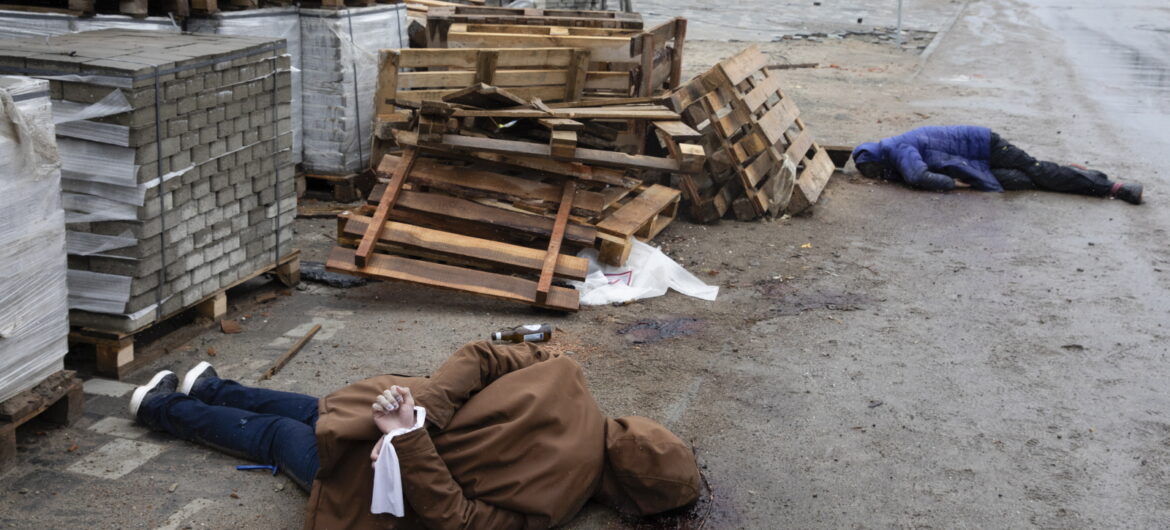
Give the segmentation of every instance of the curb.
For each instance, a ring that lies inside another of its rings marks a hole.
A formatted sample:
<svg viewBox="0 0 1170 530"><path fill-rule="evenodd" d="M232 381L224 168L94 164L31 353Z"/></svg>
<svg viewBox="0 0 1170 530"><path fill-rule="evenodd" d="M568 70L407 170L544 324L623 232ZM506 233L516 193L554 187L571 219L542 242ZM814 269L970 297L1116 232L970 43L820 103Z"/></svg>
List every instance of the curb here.
<svg viewBox="0 0 1170 530"><path fill-rule="evenodd" d="M919 57L919 62L914 72L910 77L911 80L916 79L921 73L929 59L938 47L943 39L953 28L956 23L964 14L972 0L966 0L956 13L956 14L946 26L936 33L927 47Z"/></svg>

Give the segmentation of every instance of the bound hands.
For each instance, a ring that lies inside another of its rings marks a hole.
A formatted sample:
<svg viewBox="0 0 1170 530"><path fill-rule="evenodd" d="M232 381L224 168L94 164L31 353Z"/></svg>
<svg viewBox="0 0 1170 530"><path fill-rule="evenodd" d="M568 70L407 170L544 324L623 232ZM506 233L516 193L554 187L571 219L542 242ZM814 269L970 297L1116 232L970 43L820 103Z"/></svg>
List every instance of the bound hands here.
<svg viewBox="0 0 1170 530"><path fill-rule="evenodd" d="M372 405L374 422L383 434L388 433L395 429L409 429L415 425L414 399L409 388L394 386L378 395L375 401ZM377 461L380 454L384 437L378 440L370 455L372 463Z"/></svg>

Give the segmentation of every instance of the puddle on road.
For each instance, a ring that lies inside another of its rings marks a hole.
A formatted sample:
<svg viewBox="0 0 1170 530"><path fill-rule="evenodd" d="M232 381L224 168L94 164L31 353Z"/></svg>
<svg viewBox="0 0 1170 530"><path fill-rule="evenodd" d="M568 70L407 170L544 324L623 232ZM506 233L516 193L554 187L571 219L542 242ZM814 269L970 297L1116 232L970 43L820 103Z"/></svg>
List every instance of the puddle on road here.
<svg viewBox="0 0 1170 530"><path fill-rule="evenodd" d="M641 320L616 331L620 335L626 335L627 340L634 344L652 343L667 339L696 334L702 330L704 321L694 318L685 317L676 319L654 320Z"/></svg>
<svg viewBox="0 0 1170 530"><path fill-rule="evenodd" d="M767 280L757 284L758 292L764 297L775 301L770 312L783 316L794 316L806 311L821 310L844 311L853 311L863 309L875 303L874 299L862 293L844 292L828 289L801 287L789 282L784 282L777 280Z"/></svg>

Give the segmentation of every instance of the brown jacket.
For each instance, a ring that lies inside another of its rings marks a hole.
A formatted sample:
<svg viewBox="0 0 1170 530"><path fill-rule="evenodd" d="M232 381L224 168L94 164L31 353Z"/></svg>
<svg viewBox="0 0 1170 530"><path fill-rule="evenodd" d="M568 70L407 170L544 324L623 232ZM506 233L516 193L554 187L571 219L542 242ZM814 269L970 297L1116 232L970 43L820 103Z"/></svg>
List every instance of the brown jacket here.
<svg viewBox="0 0 1170 530"><path fill-rule="evenodd" d="M592 496L633 513L651 513L680 506L697 498L698 474L690 450L663 427L641 418L606 419L589 392L579 365L568 357L553 357L531 344L500 346L482 342L466 345L451 356L430 379L387 375L366 379L339 390L320 400L317 432L320 467L306 509L305 529L384 528L544 528L566 523ZM376 394L392 385L410 387L418 405L426 407L428 428L393 439L400 462L407 512L404 518L370 514L373 473L368 455L381 434L373 423L370 406ZM627 469L614 471L610 459ZM650 436L634 436L640 428ZM653 473L641 468L653 464ZM658 468L670 468L665 477Z"/></svg>

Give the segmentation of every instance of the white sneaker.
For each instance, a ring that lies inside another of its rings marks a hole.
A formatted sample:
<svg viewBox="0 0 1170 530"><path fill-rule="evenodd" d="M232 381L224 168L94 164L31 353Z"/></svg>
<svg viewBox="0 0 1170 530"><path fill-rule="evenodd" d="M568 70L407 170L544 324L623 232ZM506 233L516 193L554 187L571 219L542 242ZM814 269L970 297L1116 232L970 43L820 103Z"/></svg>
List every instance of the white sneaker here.
<svg viewBox="0 0 1170 530"><path fill-rule="evenodd" d="M154 375L150 381L145 385L139 386L132 395L129 405L129 410L132 416L137 420L140 407L143 402L150 397L171 393L175 392L178 384L178 378L171 370L162 370Z"/></svg>
<svg viewBox="0 0 1170 530"><path fill-rule="evenodd" d="M179 392L189 395L191 391L197 383L210 377L219 377L213 366L208 362L202 361L186 373L179 388Z"/></svg>

